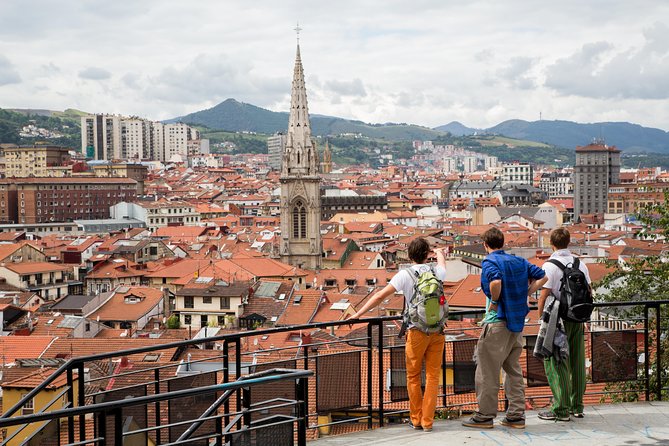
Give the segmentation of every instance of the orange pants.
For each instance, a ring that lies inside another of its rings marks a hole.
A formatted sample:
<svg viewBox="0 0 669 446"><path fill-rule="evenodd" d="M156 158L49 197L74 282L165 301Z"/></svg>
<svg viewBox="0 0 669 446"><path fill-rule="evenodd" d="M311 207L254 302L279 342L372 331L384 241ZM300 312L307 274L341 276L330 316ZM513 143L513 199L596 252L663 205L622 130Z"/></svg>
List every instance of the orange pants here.
<svg viewBox="0 0 669 446"><path fill-rule="evenodd" d="M407 339L405 347L406 359L407 387L410 404L410 417L413 425L428 428L432 428L437 400L438 388L442 364L443 353L445 342L444 335L440 333L426 334L416 329L410 329L407 333ZM423 394L421 382L421 375L423 360L425 360L426 381L425 386L425 393Z"/></svg>

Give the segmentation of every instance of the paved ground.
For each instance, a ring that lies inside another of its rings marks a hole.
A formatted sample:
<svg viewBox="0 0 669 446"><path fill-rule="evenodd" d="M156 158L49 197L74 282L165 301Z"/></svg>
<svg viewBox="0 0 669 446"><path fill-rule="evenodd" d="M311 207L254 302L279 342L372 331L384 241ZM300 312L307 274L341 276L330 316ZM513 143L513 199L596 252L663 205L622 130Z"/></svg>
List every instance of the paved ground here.
<svg viewBox="0 0 669 446"><path fill-rule="evenodd" d="M584 419L573 419L569 422L550 422L539 420L534 412L527 412L527 425L525 430L507 428L498 424L499 416L493 429L483 430L475 430L461 426L461 420L435 421L433 433L414 431L406 425L391 425L385 428L334 437L325 437L309 443L318 446L391 445L412 446L441 445L550 445L558 443L574 446L580 445L595 446L669 445L669 402L614 404L586 407Z"/></svg>

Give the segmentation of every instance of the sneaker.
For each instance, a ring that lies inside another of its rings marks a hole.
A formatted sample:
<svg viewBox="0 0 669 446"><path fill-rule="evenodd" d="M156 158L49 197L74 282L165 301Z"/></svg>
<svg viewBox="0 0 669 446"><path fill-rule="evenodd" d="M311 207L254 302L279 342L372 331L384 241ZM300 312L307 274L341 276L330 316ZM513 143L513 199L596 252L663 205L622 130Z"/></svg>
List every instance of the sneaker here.
<svg viewBox="0 0 669 446"><path fill-rule="evenodd" d="M421 430L423 429L422 426L418 425L413 425L413 424L410 420L409 423L409 427L410 427L415 430Z"/></svg>
<svg viewBox="0 0 669 446"><path fill-rule="evenodd" d="M554 412L550 411L543 411L545 412L540 412L538 413L538 417L543 420L556 421L570 421L570 417L568 416L569 415L560 417L555 414Z"/></svg>
<svg viewBox="0 0 669 446"><path fill-rule="evenodd" d="M501 424L508 427L519 429L524 429L525 427L525 419L521 418L515 419L510 419L506 417L499 423Z"/></svg>
<svg viewBox="0 0 669 446"><path fill-rule="evenodd" d="M468 420L461 423L465 427L469 427L483 429L490 429L494 427L492 419L483 420L478 418L475 416Z"/></svg>
<svg viewBox="0 0 669 446"><path fill-rule="evenodd" d="M571 412L571 416L572 415L576 418L584 418L584 413L582 412Z"/></svg>
<svg viewBox="0 0 669 446"><path fill-rule="evenodd" d="M423 428L422 428L424 432L428 433L432 432L433 428L431 427L427 428L427 427Z"/></svg>

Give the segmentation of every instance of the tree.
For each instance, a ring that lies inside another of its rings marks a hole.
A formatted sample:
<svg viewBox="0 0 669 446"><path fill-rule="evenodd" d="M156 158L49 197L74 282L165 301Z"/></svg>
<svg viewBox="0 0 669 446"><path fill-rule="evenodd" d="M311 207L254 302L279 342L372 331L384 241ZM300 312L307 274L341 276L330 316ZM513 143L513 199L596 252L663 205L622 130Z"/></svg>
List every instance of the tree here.
<svg viewBox="0 0 669 446"><path fill-rule="evenodd" d="M648 249L653 248L654 255L642 255L626 257L616 262L608 261L609 265L615 267L614 271L605 277L599 284L599 288L606 291L598 295L598 300L613 302L636 301L652 301L669 300L669 253L662 249L665 240L669 235L669 194L665 194L664 201L647 205L638 212L637 217L642 227L637 236L649 241ZM656 397L654 390L659 387L666 389L669 381L669 339L665 332L657 333L655 329L656 325L656 318L660 316L661 328L663 332L669 320L669 305L658 306L659 310L649 312L649 334L648 338L650 367L649 384L651 399ZM621 400L638 400L640 394L645 388L644 380L610 384L607 390L623 391L615 398ZM644 306L631 306L618 314L628 320L640 320L644 314ZM656 344L659 335L662 353L660 359L660 366L658 371ZM662 389L662 398L666 398L666 391ZM638 372L642 373L643 364ZM657 381L661 375L661 382Z"/></svg>
<svg viewBox="0 0 669 446"><path fill-rule="evenodd" d="M180 320L178 316L176 315L171 315L167 320L166 325L168 329L176 329L180 328Z"/></svg>

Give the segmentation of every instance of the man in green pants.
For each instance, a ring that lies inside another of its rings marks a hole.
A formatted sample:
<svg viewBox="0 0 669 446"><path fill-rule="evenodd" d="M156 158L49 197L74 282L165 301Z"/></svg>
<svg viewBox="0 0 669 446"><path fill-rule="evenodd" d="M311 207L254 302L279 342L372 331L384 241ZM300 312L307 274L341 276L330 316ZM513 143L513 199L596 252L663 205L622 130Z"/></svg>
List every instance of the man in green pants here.
<svg viewBox="0 0 669 446"><path fill-rule="evenodd" d="M583 418L583 397L586 386L584 324L563 320L565 330L568 340L569 355L568 359L560 361L553 356L544 361L545 372L553 395L553 404L551 410L538 413L539 419L557 421L570 421L570 414L577 418ZM568 248L570 241L570 232L562 227L551 231L550 240L553 252L550 259L555 259L563 265L568 265L574 261L574 257ZM542 265L548 279L544 286L539 297L539 314L542 314L546 300L551 293L556 297L560 297L560 286L563 273L559 266L547 261ZM584 262L579 262L579 268L585 276L589 287L591 282L588 270Z"/></svg>

